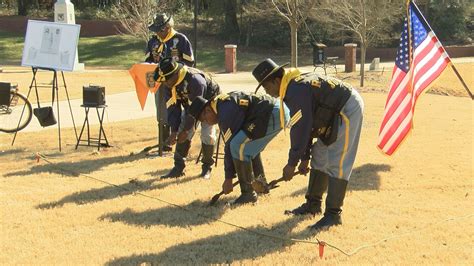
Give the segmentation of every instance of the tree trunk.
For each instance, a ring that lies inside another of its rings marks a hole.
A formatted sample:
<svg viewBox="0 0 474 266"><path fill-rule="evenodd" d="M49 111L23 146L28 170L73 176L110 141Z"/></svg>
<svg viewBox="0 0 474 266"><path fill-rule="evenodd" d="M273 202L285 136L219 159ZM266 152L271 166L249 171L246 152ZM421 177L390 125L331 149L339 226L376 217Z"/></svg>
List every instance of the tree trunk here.
<svg viewBox="0 0 474 266"><path fill-rule="evenodd" d="M363 87L364 85L365 64L366 51L367 45L367 28L366 9L365 0L361 0L360 3L362 10L362 17L361 38L361 48L360 77L361 75L360 82L360 86Z"/></svg>
<svg viewBox="0 0 474 266"><path fill-rule="evenodd" d="M362 42L361 45L361 55L360 72L361 77L360 80L360 87L363 87L364 85L365 66L366 54L366 44Z"/></svg>
<svg viewBox="0 0 474 266"><path fill-rule="evenodd" d="M237 42L240 34L239 26L237 16L237 0L225 0L224 2L224 6L225 24L224 31L228 37L228 40L233 42Z"/></svg>
<svg viewBox="0 0 474 266"><path fill-rule="evenodd" d="M298 65L298 58L297 40L297 31L298 31L296 22L290 22L291 38L291 67L297 67Z"/></svg>
<svg viewBox="0 0 474 266"><path fill-rule="evenodd" d="M17 7L18 15L21 16L27 16L28 6L29 1L27 0L17 0Z"/></svg>

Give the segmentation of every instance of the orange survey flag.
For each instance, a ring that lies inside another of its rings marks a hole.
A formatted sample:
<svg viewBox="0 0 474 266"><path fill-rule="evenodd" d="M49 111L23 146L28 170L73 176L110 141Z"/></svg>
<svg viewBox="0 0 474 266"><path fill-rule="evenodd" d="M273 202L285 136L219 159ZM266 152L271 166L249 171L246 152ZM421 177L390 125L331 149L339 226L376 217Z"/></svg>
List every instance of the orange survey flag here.
<svg viewBox="0 0 474 266"><path fill-rule="evenodd" d="M158 64L144 63L134 64L129 70L130 75L134 81L137 95L140 104L143 111L146 102L147 96L149 91L155 94L159 87L160 83L156 82L153 77L154 76L154 72Z"/></svg>

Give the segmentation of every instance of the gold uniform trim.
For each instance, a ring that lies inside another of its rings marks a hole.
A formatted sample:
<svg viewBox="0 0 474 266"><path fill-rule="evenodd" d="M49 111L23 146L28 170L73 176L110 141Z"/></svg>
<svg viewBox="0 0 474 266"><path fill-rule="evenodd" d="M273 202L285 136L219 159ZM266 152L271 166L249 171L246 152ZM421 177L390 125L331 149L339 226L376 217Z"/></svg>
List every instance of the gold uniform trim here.
<svg viewBox="0 0 474 266"><path fill-rule="evenodd" d="M240 99L239 101L239 105L242 106L248 106L249 105L249 101L245 99Z"/></svg>
<svg viewBox="0 0 474 266"><path fill-rule="evenodd" d="M331 89L335 89L336 87L337 86L338 86L340 82L338 80L334 79L327 79L327 82L331 88Z"/></svg>
<svg viewBox="0 0 474 266"><path fill-rule="evenodd" d="M321 84L322 83L318 80L311 80L311 86L315 87L316 88L320 88Z"/></svg>
<svg viewBox="0 0 474 266"><path fill-rule="evenodd" d="M342 117L345 124L346 124L345 133L345 139L343 153L342 153L339 165L339 178L342 178L343 176L343 163L347 152L349 141L349 140L350 120L348 118L344 113L340 112L341 117Z"/></svg>
<svg viewBox="0 0 474 266"><path fill-rule="evenodd" d="M245 161L244 160L243 152L246 144L247 143L251 140L247 137L246 137L242 144L240 146L239 153L239 157L241 161Z"/></svg>
<svg viewBox="0 0 474 266"><path fill-rule="evenodd" d="M172 105L175 104L175 99L171 98L166 102L166 108L168 108Z"/></svg>
<svg viewBox="0 0 474 266"><path fill-rule="evenodd" d="M288 128L290 128L296 124L302 117L302 113L301 109L293 115L290 119L290 120L288 124Z"/></svg>
<svg viewBox="0 0 474 266"><path fill-rule="evenodd" d="M229 129L225 132L224 137L224 142L225 142L227 143L230 138L231 138L232 134L231 130Z"/></svg>
<svg viewBox="0 0 474 266"><path fill-rule="evenodd" d="M183 53L182 56L184 57L182 58L188 61L193 62L194 60L193 56L192 55L190 56L186 54Z"/></svg>
<svg viewBox="0 0 474 266"><path fill-rule="evenodd" d="M298 76L295 78L294 79L295 82L299 82L299 81L303 80L304 77L302 76Z"/></svg>

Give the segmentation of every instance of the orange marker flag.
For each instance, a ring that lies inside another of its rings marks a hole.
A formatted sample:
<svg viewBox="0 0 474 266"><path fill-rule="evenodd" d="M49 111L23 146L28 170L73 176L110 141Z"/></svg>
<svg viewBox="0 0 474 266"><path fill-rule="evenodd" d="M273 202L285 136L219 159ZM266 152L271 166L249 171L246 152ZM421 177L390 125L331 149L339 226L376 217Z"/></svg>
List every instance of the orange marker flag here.
<svg viewBox="0 0 474 266"><path fill-rule="evenodd" d="M325 242L320 241L319 244L319 256L321 260L323 258L325 245L326 245Z"/></svg>
<svg viewBox="0 0 474 266"><path fill-rule="evenodd" d="M130 75L134 81L137 95L140 105L143 111L146 102L147 96L149 91L154 93L158 90L160 83L154 81L153 76L157 65L148 63L142 63L138 64L134 64L129 70Z"/></svg>

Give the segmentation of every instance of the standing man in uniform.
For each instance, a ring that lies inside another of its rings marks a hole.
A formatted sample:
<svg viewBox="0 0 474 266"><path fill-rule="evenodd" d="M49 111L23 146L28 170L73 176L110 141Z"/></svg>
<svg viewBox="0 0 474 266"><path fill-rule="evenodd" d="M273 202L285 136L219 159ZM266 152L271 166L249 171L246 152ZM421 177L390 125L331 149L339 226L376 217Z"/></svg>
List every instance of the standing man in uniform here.
<svg viewBox="0 0 474 266"><path fill-rule="evenodd" d="M151 63L159 63L164 58L171 57L180 62L188 66L194 66L194 58L191 43L185 35L174 30L174 22L172 17L164 13L155 15L152 25L147 28L156 34L148 41L145 61ZM158 128L159 132L163 132L163 140L169 138L170 128L166 121L167 116L164 98L163 86L161 86L155 94L155 102L157 113ZM163 148L164 151L171 151L171 147L168 142Z"/></svg>
<svg viewBox="0 0 474 266"><path fill-rule="evenodd" d="M267 95L254 95L241 92L232 92L227 94L222 94L210 100L198 96L191 104L189 113L201 122L213 125L217 123L220 129L224 133L225 147L224 165L225 169L225 180L221 186L225 194L230 193L233 189L232 179L237 175L240 184L241 194L237 199L229 204L236 205L257 202L257 193L263 193L268 192L263 190L267 185L260 154L266 146L281 130L283 120L283 126L289 119L289 112L285 105L281 105L278 100ZM282 122L280 118L280 109L284 116Z"/></svg>
<svg viewBox="0 0 474 266"><path fill-rule="evenodd" d="M171 133L167 141L169 144L174 145L177 141L174 157L174 167L169 173L161 178L176 178L184 175L185 161L191 145L191 140L195 132L195 119L188 112L189 106L194 99L199 96L210 99L220 93L219 85L211 79L209 75L197 69L190 67L178 62L172 58L165 58L160 61L155 73L155 80L163 84L167 87L164 91L167 110L167 114L168 123L171 128ZM200 176L208 180L211 175L212 166L214 162L213 158L214 146L216 142L216 132L215 127L204 122L201 125L201 131L202 171Z"/></svg>
<svg viewBox="0 0 474 266"><path fill-rule="evenodd" d="M283 177L289 182L299 161L299 171L307 171L311 153L311 166L309 183L306 195L306 203L288 213L296 215L321 213L321 203L323 194L327 188L326 207L323 217L310 228L320 230L332 226L342 224L341 213L347 186L352 170L358 147L362 122L364 104L362 99L355 89L348 84L336 79L312 73L301 74L299 70L294 68L286 70L270 59L266 59L257 66L252 73L259 83L258 87L263 86L266 92L286 103L290 111L291 118L289 122L291 143L287 165L283 169ZM317 138L316 144L312 145L312 138Z"/></svg>

